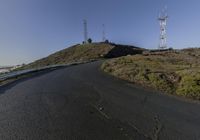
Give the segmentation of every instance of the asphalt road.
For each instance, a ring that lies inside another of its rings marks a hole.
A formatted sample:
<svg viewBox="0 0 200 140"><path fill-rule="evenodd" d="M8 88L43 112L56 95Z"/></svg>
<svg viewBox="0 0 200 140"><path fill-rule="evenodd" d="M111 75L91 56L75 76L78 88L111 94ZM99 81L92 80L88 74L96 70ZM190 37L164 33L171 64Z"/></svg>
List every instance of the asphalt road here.
<svg viewBox="0 0 200 140"><path fill-rule="evenodd" d="M100 71L99 68L101 62L92 62L94 63L79 65L57 70L16 82L5 87L0 87L0 140L200 140L200 105L197 103L193 103L172 97L156 93L153 91L132 85L124 81L119 80Z"/></svg>

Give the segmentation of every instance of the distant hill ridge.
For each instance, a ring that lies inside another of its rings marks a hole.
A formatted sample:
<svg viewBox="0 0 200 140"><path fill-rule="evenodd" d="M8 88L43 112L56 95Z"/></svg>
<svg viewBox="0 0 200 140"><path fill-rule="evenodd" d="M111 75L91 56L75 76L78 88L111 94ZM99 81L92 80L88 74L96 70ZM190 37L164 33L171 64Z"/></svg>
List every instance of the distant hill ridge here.
<svg viewBox="0 0 200 140"><path fill-rule="evenodd" d="M96 59L111 58L123 56L125 56L129 54L131 55L136 54L141 54L144 50L143 48L127 45L123 45L111 43L93 43L89 44L78 44L62 50L50 55L46 57L29 64L24 66L22 69L35 68L47 66L52 65L61 64L65 64L75 62L87 61Z"/></svg>

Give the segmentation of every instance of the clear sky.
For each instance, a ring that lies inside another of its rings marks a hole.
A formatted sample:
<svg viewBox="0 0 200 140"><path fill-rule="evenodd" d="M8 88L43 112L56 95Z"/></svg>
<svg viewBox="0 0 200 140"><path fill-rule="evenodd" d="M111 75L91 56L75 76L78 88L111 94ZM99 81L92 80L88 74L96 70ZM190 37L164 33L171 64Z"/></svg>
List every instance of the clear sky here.
<svg viewBox="0 0 200 140"><path fill-rule="evenodd" d="M173 48L200 47L200 0L0 0L0 65L9 65L27 63L46 56L54 52L83 41L83 19L87 19L88 23L89 36L95 41L101 41L102 37L102 24L106 24L106 37L111 41L117 43L129 44L147 48L158 48L159 30L159 25L157 19L158 14L166 4L167 5L169 17L168 24L168 45Z"/></svg>

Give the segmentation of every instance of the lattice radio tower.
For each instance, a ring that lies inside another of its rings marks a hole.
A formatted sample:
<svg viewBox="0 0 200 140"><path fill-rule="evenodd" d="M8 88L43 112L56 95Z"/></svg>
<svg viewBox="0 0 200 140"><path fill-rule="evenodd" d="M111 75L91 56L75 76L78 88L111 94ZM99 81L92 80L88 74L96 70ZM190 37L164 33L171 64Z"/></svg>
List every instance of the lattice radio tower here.
<svg viewBox="0 0 200 140"><path fill-rule="evenodd" d="M105 24L103 24L102 27L103 31L102 32L102 41L105 42L106 40L106 35L105 28Z"/></svg>
<svg viewBox="0 0 200 140"><path fill-rule="evenodd" d="M88 33L87 24L87 20L84 19L83 21L84 29L84 42L87 43L88 41Z"/></svg>
<svg viewBox="0 0 200 140"><path fill-rule="evenodd" d="M160 24L160 40L159 47L157 48L162 49L166 49L167 47L167 32L166 31L167 27L166 29L167 25L167 21L168 17L167 12L167 7L165 7L159 15L158 19Z"/></svg>

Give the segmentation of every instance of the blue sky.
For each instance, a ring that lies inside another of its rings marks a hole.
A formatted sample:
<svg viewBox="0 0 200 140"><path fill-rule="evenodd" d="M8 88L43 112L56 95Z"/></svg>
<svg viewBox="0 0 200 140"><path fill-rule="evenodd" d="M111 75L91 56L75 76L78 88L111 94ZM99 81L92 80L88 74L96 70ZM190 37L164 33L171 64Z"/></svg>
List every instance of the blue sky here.
<svg viewBox="0 0 200 140"><path fill-rule="evenodd" d="M9 65L27 63L46 56L54 52L83 41L83 19L87 19L88 23L89 36L95 41L101 41L102 37L102 24L106 24L106 37L112 42L135 45L140 47L151 48L158 48L159 38L159 25L157 19L158 14L166 4L167 5L169 17L168 24L168 45L173 48L200 47L200 0L0 0L0 65Z"/></svg>

